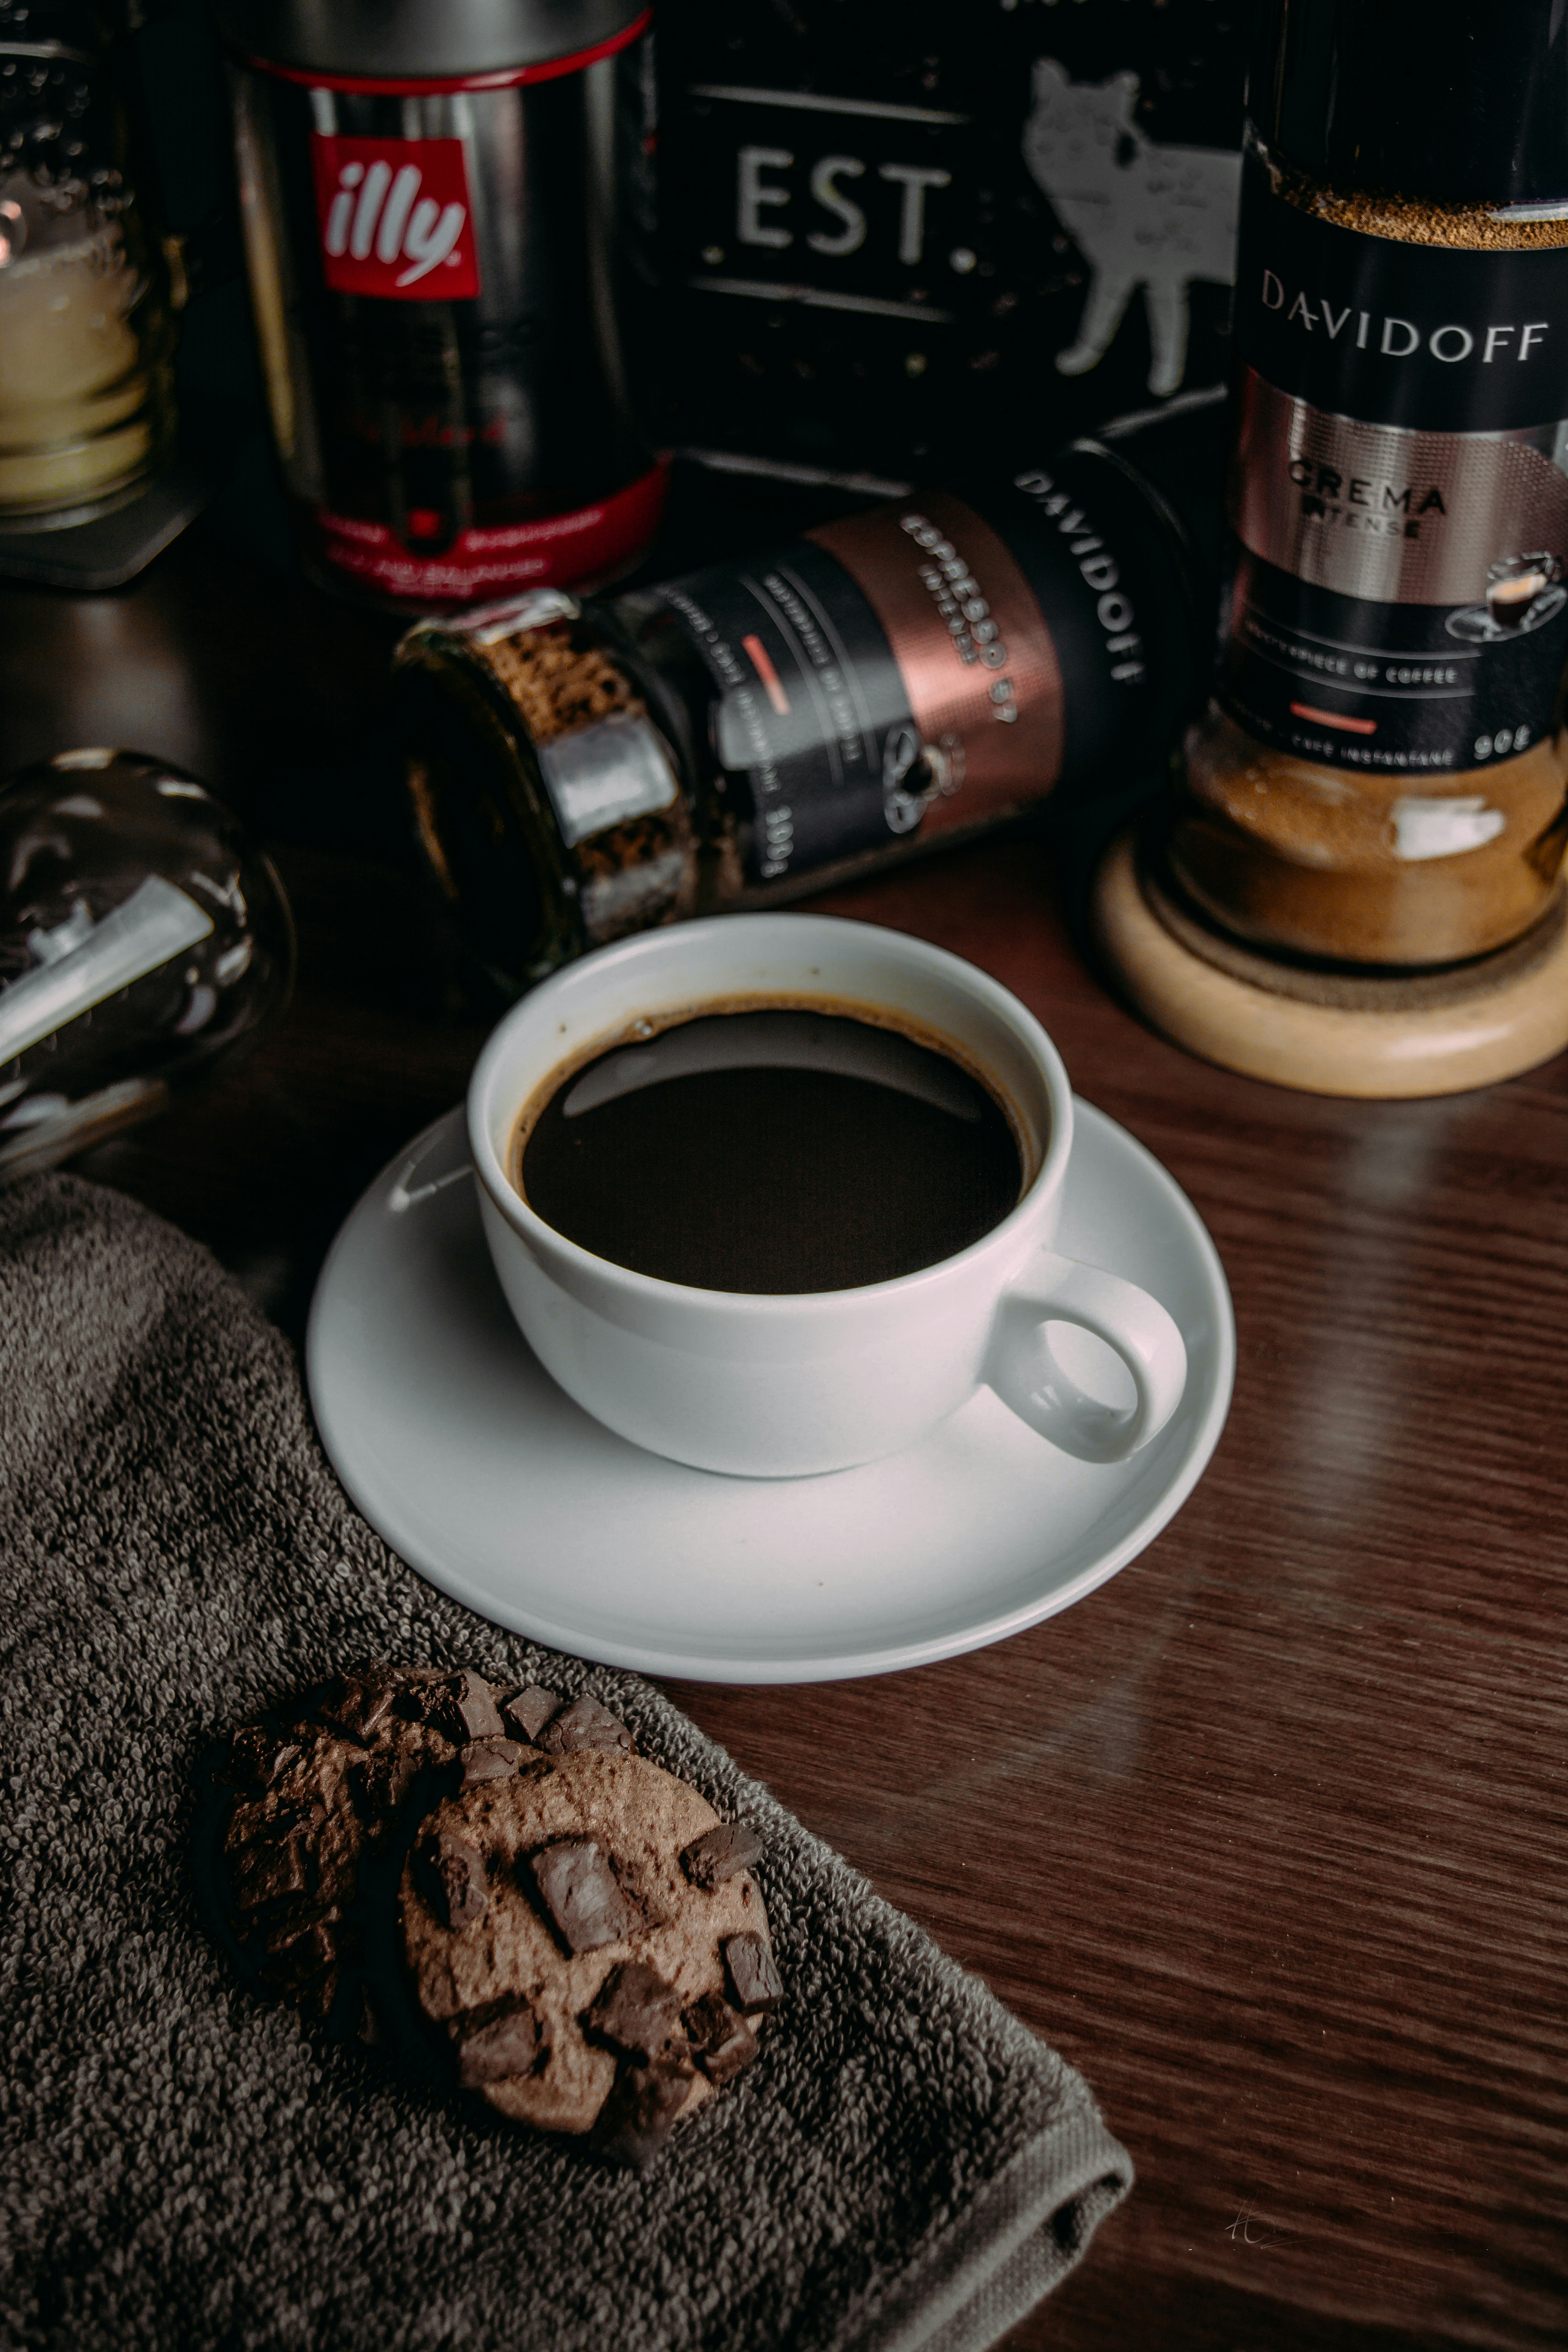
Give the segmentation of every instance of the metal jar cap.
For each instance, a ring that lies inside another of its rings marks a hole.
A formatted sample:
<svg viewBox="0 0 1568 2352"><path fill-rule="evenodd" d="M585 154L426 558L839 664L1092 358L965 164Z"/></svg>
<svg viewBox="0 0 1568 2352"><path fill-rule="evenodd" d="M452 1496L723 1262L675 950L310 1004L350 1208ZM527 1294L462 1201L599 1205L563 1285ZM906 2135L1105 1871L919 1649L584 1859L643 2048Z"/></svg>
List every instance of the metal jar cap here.
<svg viewBox="0 0 1568 2352"><path fill-rule="evenodd" d="M616 39L647 13L647 0L216 0L219 30L230 47L266 64L326 76L389 80L461 79L504 72L571 58Z"/></svg>

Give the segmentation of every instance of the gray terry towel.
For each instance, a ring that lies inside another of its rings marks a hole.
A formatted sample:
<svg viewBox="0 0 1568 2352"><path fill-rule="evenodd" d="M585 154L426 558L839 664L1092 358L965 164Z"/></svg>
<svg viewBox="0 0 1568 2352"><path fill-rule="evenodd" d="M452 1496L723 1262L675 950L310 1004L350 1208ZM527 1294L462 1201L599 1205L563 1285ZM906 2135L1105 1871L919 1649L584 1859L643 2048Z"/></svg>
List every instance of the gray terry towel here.
<svg viewBox="0 0 1568 2352"><path fill-rule="evenodd" d="M644 1682L530 1648L426 1587L354 1515L317 1447L290 1350L206 1253L116 1193L56 1175L0 1196L0 1537L6 1797L0 1824L11 1883L1 1919L5 2084L0 2101L0 2340L35 2347L462 2348L462 2352L978 2352L1065 2275L1131 2177L1083 2081ZM289 1691L375 1654L589 1689L626 1718L646 1751L765 1837L761 1874L788 1996L756 2065L674 2137L647 2177L610 2173L563 2143L530 2137L403 2081L378 2055L346 2048L239 1988L203 1930L189 1874L194 1765L211 1738Z"/></svg>

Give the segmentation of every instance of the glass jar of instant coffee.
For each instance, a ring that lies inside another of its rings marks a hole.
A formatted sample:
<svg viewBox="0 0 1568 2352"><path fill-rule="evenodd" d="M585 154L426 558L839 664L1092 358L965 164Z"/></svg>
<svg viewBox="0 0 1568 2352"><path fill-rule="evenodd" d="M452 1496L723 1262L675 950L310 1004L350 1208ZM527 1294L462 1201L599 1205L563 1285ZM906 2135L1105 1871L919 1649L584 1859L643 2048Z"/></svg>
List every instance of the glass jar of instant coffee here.
<svg viewBox="0 0 1568 2352"><path fill-rule="evenodd" d="M643 0L218 0L217 16L230 51L242 213L253 305L272 422L308 567L323 583L415 610L467 604L525 583L602 582L629 570L658 529L667 478L630 415L622 346L624 302L649 205L653 100Z"/></svg>
<svg viewBox="0 0 1568 2352"><path fill-rule="evenodd" d="M1521 936L1549 906L1568 836L1559 698L1568 625L1568 21L1552 0L1530 0L1500 16L1442 0L1331 0L1305 11L1271 0L1253 62L1236 299L1237 376L1227 513L1231 534L1215 699L1187 745L1186 799L1169 849L1177 879L1209 915L1246 939L1316 958L1373 964L1431 966L1475 956Z"/></svg>
<svg viewBox="0 0 1568 2352"><path fill-rule="evenodd" d="M1122 781L1164 749L1199 677L1193 562L1177 517L1149 479L1114 448L1083 441L1016 475L910 497L688 576L595 604L548 593L464 616L416 624L395 656L396 716L419 840L472 946L495 979L514 992L574 955L633 930L684 917L774 903L992 828L1117 767Z"/></svg>

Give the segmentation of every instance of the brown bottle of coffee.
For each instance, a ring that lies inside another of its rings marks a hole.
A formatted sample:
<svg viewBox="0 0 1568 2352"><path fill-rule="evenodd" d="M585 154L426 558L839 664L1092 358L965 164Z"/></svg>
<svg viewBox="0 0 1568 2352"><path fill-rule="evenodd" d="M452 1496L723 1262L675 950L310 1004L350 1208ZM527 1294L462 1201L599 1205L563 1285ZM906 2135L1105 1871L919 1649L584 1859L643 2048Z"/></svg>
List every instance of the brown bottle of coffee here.
<svg viewBox="0 0 1568 2352"><path fill-rule="evenodd" d="M1234 439L1227 492L1229 547L1215 699L1186 744L1186 792L1170 846L1176 877L1205 913L1245 939L1314 958L1373 965L1434 966L1479 955L1525 933L1552 900L1568 836L1559 696L1568 630L1568 22L1544 0L1497 16L1438 0L1331 0L1306 11L1276 0L1263 11L1249 81L1247 145L1237 283Z"/></svg>

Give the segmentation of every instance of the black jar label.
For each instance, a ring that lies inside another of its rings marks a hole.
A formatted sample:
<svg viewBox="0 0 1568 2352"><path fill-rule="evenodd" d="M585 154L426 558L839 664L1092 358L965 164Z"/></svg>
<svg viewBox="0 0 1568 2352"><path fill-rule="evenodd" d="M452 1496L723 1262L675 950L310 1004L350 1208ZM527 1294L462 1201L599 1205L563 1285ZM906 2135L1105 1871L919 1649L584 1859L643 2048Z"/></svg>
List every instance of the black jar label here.
<svg viewBox="0 0 1568 2352"><path fill-rule="evenodd" d="M1253 155L1247 169L1237 293L1237 428L1227 496L1233 553L1224 613L1219 691L1224 707L1260 740L1315 761L1352 770L1466 771L1526 748L1549 730L1568 639L1568 247L1514 251L1415 245L1319 219L1275 194L1266 163Z"/></svg>
<svg viewBox="0 0 1568 2352"><path fill-rule="evenodd" d="M702 658L715 685L711 748L749 881L773 882L920 834L984 823L1044 796L1061 770L1062 689L1056 653L1037 601L1019 566L992 527L957 498L936 492L915 505L882 508L742 562L716 566L657 590Z"/></svg>

